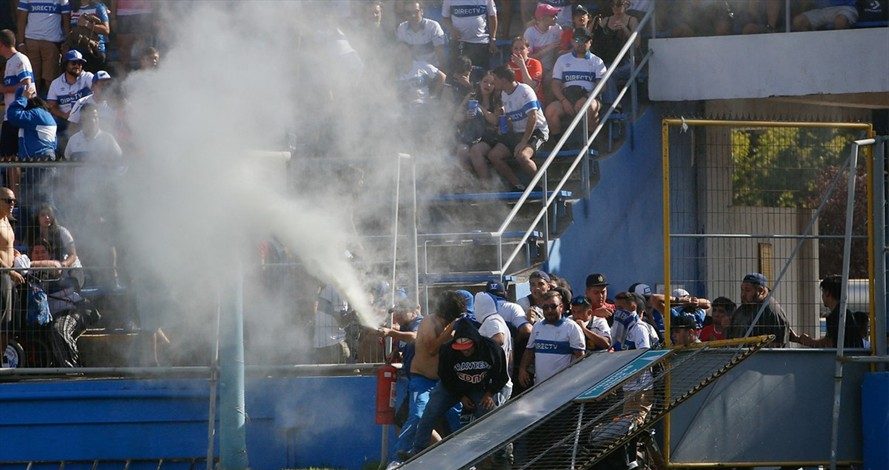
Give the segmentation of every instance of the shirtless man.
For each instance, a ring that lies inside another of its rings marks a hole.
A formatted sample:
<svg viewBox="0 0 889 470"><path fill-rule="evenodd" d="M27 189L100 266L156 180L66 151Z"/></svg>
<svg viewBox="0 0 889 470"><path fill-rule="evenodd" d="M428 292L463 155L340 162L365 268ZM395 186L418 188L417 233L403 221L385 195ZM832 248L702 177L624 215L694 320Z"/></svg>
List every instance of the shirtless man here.
<svg viewBox="0 0 889 470"><path fill-rule="evenodd" d="M3 187L0 190L0 268L12 268L15 256L14 244L15 236L9 221L13 207L16 203L15 195L11 189ZM7 323L12 319L12 284L20 284L24 282L22 275L15 271L0 272L0 351L5 351L5 332Z"/></svg>
<svg viewBox="0 0 889 470"><path fill-rule="evenodd" d="M399 435L396 450L400 458L409 453L414 443L417 426L429 399L430 393L438 382L438 354L440 346L451 339L456 320L461 318L466 307L464 299L454 291L446 291L439 297L436 312L426 316L420 324L415 341L415 354L410 367L410 379L408 392L409 408L408 417Z"/></svg>

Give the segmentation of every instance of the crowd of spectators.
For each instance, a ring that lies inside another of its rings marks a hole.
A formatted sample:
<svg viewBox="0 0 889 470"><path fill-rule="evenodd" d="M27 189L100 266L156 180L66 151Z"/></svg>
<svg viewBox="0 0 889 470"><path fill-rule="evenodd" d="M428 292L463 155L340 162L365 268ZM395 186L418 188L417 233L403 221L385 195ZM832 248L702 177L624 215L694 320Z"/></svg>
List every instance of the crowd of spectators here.
<svg viewBox="0 0 889 470"><path fill-rule="evenodd" d="M399 340L397 351L406 364L402 370L405 392L398 423L400 427L396 464L414 455L452 430L440 420L450 414L468 413L480 417L521 392L548 379L580 360L594 360L611 351L659 348L669 345L685 348L695 343L773 334L769 347L784 348L792 342L811 347L837 347L840 301L842 290L840 276L828 276L820 283L823 305L831 312L826 316L827 335L817 339L794 331L763 273L749 273L740 278L738 303L723 295L711 301L678 287L668 294L656 293L645 283L635 283L610 298L608 291L610 285L603 273L588 274L583 291L575 293L567 281L544 271L534 271L529 277L530 293L514 302L508 299L503 283L491 282L474 295L466 291L446 291L439 295L431 313L422 316L418 305L402 297L394 309L394 328L381 327L378 334ZM844 346L851 348L868 347L867 315L847 311ZM640 392L624 410L641 422L652 406L644 391L651 386L651 375L625 385L624 390ZM513 449L508 447L489 458L494 468L506 468ZM669 315L670 331L665 331L665 316ZM531 448L522 447L523 452L534 452Z"/></svg>
<svg viewBox="0 0 889 470"><path fill-rule="evenodd" d="M0 3L0 46L3 68L4 115L0 137L0 159L7 163L0 175L9 211L4 220L13 231L4 236L0 268L19 268L26 276L13 271L3 271L3 309L14 308L0 323L0 344L4 349L13 323L17 329L45 326L51 331L53 364L65 367L81 365L75 340L97 316L79 292L86 286L110 289L120 287L115 268L113 276L93 270L84 270L81 259L84 253L115 262L114 244L83 243L87 249L77 251L73 234L109 215L106 203L114 198L104 190L85 207L68 190L77 187L105 188L113 167L121 164L128 142L123 94L118 80L132 70L157 68L160 55L153 42L156 26L153 1L141 0L112 0L108 3L96 0L21 0ZM61 171L45 165L19 165L61 160L83 162L83 168ZM32 317L30 311L42 306L49 315ZM27 326L17 317L29 310ZM15 284L20 295L7 297ZM59 224L58 220L68 220L70 229ZM41 303L36 291L45 294Z"/></svg>

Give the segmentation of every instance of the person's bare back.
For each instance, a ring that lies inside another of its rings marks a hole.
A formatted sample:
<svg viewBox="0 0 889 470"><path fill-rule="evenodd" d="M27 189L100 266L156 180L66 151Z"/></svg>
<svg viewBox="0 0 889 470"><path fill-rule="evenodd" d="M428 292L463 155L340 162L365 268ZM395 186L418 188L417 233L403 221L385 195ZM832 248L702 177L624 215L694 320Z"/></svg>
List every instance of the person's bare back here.
<svg viewBox="0 0 889 470"><path fill-rule="evenodd" d="M411 363L411 374L418 374L433 380L438 380L438 352L439 346L438 339L445 327L444 322L441 318L433 314L426 316L420 324L415 343L415 355Z"/></svg>

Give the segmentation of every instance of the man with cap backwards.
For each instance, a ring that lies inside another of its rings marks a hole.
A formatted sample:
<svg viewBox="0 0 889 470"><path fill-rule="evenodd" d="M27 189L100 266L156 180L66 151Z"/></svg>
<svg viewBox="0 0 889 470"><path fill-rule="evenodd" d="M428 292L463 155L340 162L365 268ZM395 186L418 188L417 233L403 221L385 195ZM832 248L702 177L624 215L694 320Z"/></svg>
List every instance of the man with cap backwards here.
<svg viewBox="0 0 889 470"><path fill-rule="evenodd" d="M741 285L741 303L733 313L730 325L727 331L728 339L771 334L775 335L775 340L768 345L772 347L786 347L789 340L789 331L787 327L786 315L779 303L770 293L765 275L759 273L750 273L744 276ZM760 310L763 311L749 335L747 332Z"/></svg>
<svg viewBox="0 0 889 470"><path fill-rule="evenodd" d="M694 317L687 315L683 315L671 320L671 338L673 346L687 346L694 343L699 343L701 342L697 335L697 326Z"/></svg>
<svg viewBox="0 0 889 470"><path fill-rule="evenodd" d="M428 445L434 423L449 409L460 402L478 418L501 404L498 397L502 389L509 381L507 370L507 360L503 349L490 338L483 337L471 322L464 320L458 320L454 329L454 339L439 347L438 374L441 380L431 393L426 409L417 428L412 454L422 451Z"/></svg>
<svg viewBox="0 0 889 470"><path fill-rule="evenodd" d="M544 320L536 323L532 328L531 336L521 361L518 379L522 386L529 387L532 383L538 384L566 368L571 364L583 357L586 347L584 335L579 325L574 321L563 318L563 314L567 300L562 298L561 292L553 290L545 293L543 308ZM529 372L529 367L534 364L534 375L533 380Z"/></svg>
<svg viewBox="0 0 889 470"><path fill-rule="evenodd" d="M589 32L583 28L574 29L573 50L561 56L557 59L553 69L552 92L555 100L547 106L545 113L548 124L553 134L557 134L562 132L561 122L563 117L572 117L578 113L595 86L596 82L602 78L606 72L606 66L601 59L590 52L592 38ZM588 111L591 128L597 124L600 103L597 99L591 105Z"/></svg>
<svg viewBox="0 0 889 470"><path fill-rule="evenodd" d="M83 70L83 66L86 62L81 53L76 50L70 50L63 56L64 72L51 83L47 96L47 103L51 112L55 118L61 133L67 128L68 119L73 105L79 99L92 94L91 90L94 74Z"/></svg>

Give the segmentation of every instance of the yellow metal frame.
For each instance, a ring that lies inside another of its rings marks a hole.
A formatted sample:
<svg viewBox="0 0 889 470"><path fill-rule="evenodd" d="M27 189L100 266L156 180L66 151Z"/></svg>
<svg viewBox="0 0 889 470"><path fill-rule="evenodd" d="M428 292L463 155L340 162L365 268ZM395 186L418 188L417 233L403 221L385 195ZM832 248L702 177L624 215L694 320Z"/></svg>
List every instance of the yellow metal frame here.
<svg viewBox="0 0 889 470"><path fill-rule="evenodd" d="M825 122L789 122L734 120L690 119L668 118L662 120L662 170L663 234L664 256L663 260L665 293L669 293L671 286L670 266L671 261L670 238L670 192L669 153L670 143L669 136L670 126L750 127L785 127L859 129L865 131L868 139L874 137L873 125L869 123ZM670 462L671 414L667 413L664 419L664 433L663 456L669 468L720 468L742 466L803 466L822 465L830 462L734 462L730 464L713 463L677 464ZM870 324L875 325L875 255L873 213L874 196L871 178L867 178L867 189L868 263ZM871 149L867 147L863 153L866 160L866 170L870 176L873 171L873 161ZM665 313L664 318L666 334L665 341L667 346L671 347L670 330L670 315ZM871 354L875 355L876 334L875 329L871 327ZM670 296L665 294L665 311L670 312ZM668 376L665 381L666 393L670 395L670 381ZM837 462L843 464L859 462Z"/></svg>

